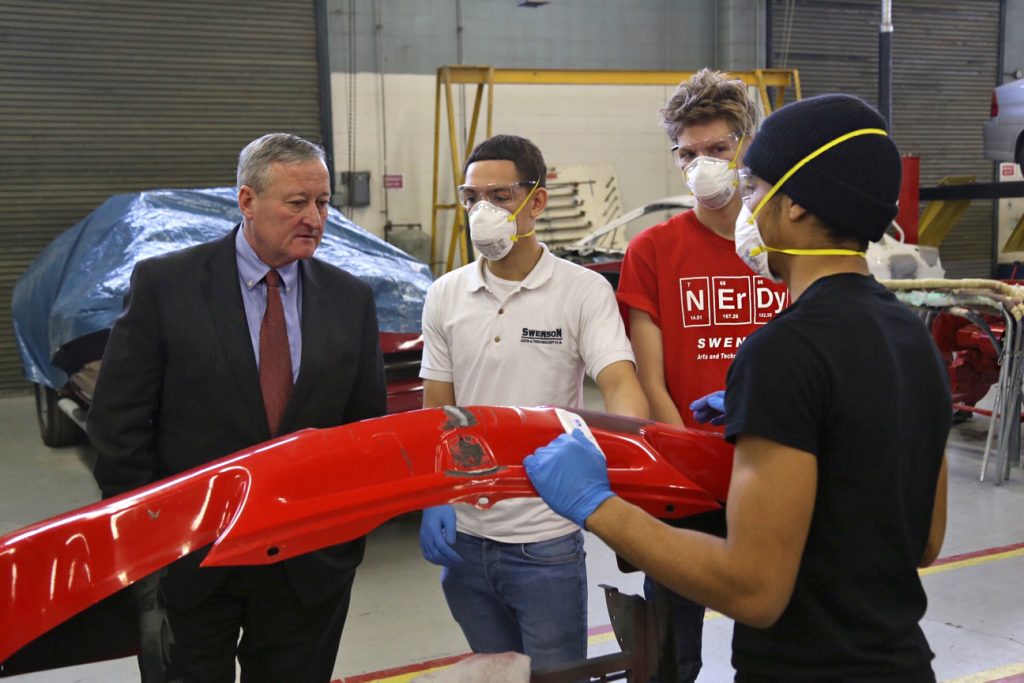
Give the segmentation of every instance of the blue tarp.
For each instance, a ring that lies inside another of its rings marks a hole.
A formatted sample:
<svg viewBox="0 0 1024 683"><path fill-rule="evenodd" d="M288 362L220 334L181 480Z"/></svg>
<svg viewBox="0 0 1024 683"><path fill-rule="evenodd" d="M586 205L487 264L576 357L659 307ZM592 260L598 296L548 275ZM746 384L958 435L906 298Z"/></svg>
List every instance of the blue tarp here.
<svg viewBox="0 0 1024 683"><path fill-rule="evenodd" d="M159 190L113 196L72 228L61 234L36 258L16 284L12 304L16 340L27 380L56 388L67 382L66 373L53 363L55 355L69 342L110 328L121 311L133 267L139 260L219 238L229 232L241 219L234 188ZM419 333L424 295L432 279L428 266L356 225L332 207L316 257L348 271L373 286L381 332Z"/></svg>

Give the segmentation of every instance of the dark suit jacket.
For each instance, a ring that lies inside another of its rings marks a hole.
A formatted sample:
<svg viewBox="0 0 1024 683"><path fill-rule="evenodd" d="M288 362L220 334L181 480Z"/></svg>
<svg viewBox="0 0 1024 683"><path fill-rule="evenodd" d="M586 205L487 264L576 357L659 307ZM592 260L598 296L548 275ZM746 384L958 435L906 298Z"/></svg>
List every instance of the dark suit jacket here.
<svg viewBox="0 0 1024 683"><path fill-rule="evenodd" d="M94 474L105 497L119 494L270 439L240 288L234 242L237 229L223 239L139 262L133 273L124 311L114 324L105 352L86 426L97 455ZM299 262L302 291L302 349L300 370L282 421L281 434L309 427L328 428L386 413L386 390L372 288L350 274L314 258ZM286 570L300 597L307 603L317 602L342 586L362 559L364 542L360 539L285 561ZM167 601L183 607L198 603L215 589L225 570L197 568L206 549L172 564L163 585Z"/></svg>

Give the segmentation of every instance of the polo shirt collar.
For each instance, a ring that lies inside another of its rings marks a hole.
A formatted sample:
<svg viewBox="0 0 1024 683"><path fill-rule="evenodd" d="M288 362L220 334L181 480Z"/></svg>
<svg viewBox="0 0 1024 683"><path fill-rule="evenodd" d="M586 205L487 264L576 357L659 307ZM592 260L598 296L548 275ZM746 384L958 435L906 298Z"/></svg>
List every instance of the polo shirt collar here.
<svg viewBox="0 0 1024 683"><path fill-rule="evenodd" d="M519 285L519 289L535 289L543 285L551 279L554 271L556 256L552 254L544 243L540 243L543 252L540 258L528 275ZM472 293L486 287L483 270L486 266L486 258L479 255L467 279L467 289Z"/></svg>

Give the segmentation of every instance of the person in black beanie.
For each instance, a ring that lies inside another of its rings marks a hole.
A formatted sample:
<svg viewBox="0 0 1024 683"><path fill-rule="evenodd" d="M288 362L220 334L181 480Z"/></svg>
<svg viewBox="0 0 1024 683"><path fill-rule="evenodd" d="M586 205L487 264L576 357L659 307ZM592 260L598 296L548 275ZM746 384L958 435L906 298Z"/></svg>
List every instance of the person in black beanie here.
<svg viewBox="0 0 1024 683"><path fill-rule="evenodd" d="M869 274L863 251L868 241L879 239L895 214L900 181L900 158L879 114L858 98L830 94L790 104L769 116L743 159L749 170L741 188L747 210L738 218L736 250L760 275L787 282L794 304L744 341L729 371L725 401L726 438L736 445L724 540L668 526L613 495L601 454L586 440L565 434L523 461L535 488L552 508L597 534L623 557L675 591L734 618L733 659L737 683L826 682L933 683L932 653L919 624L927 602L917 569L935 561L941 548L946 520L945 444L950 425L951 399L944 366L924 324Z"/></svg>

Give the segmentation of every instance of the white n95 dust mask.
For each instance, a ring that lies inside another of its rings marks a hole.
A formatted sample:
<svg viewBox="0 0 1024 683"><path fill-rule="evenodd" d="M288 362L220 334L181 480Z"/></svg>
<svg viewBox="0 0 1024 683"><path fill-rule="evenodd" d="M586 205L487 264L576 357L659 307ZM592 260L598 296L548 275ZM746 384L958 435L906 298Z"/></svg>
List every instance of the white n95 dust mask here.
<svg viewBox="0 0 1024 683"><path fill-rule="evenodd" d="M712 156L699 156L685 166L682 172L685 182L699 204L708 209L715 210L724 208L736 193L739 183L737 168L737 162L742 146L744 135L740 135L731 159L725 159Z"/></svg>
<svg viewBox="0 0 1024 683"><path fill-rule="evenodd" d="M738 184L738 179L735 162L711 157L703 156L695 159L683 171L684 180L697 201L703 206L709 209L716 210L725 207L735 194Z"/></svg>
<svg viewBox="0 0 1024 683"><path fill-rule="evenodd" d="M475 250L489 260L499 260L505 257L512 249L516 235L516 226L515 219L510 212L484 200L474 204L468 215L470 234L471 240Z"/></svg>
<svg viewBox="0 0 1024 683"><path fill-rule="evenodd" d="M513 213L486 200L476 201L468 212L470 238L475 250L489 260L496 261L505 257L512 249L516 241L534 234L535 229L524 235L517 235L516 216L527 204L539 186L539 179L524 200Z"/></svg>
<svg viewBox="0 0 1024 683"><path fill-rule="evenodd" d="M768 262L768 249L761 236L759 228L753 215L744 203L741 208L735 224L735 251L740 258L754 273L778 283L783 281L771 272Z"/></svg>

